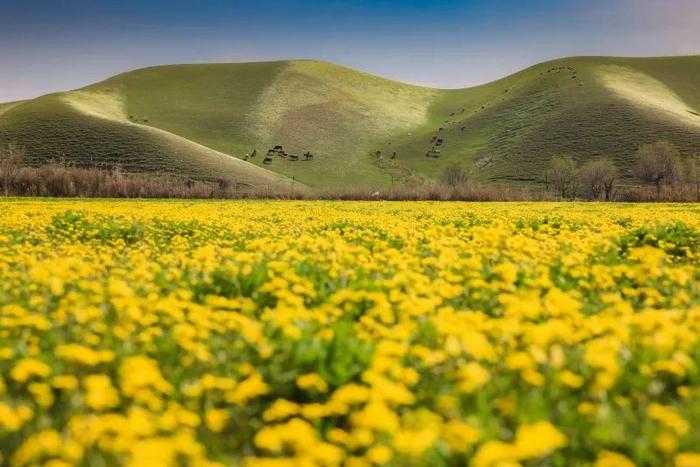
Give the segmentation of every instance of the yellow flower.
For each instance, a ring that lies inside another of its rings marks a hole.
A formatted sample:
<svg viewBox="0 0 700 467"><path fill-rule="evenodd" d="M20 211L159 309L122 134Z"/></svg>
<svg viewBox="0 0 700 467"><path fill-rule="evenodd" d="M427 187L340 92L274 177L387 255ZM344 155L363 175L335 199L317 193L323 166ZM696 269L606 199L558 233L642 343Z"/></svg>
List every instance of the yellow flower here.
<svg viewBox="0 0 700 467"><path fill-rule="evenodd" d="M573 388L579 388L583 385L584 381L583 377L572 372L567 370L565 370L559 374L559 378L562 383L567 386Z"/></svg>
<svg viewBox="0 0 700 467"><path fill-rule="evenodd" d="M700 467L700 453L688 452L680 453L674 456L674 467Z"/></svg>
<svg viewBox="0 0 700 467"><path fill-rule="evenodd" d="M51 384L54 388L69 391L77 389L79 385L78 379L72 375L57 375L52 378Z"/></svg>
<svg viewBox="0 0 700 467"><path fill-rule="evenodd" d="M393 455L391 450L387 447L382 445L376 445L367 450L365 456L368 461L374 464L380 465L384 465L390 461Z"/></svg>
<svg viewBox="0 0 700 467"><path fill-rule="evenodd" d="M143 356L134 356L126 359L122 364L120 368L121 386L122 392L127 396L137 396L139 392L145 389L149 389L168 394L172 392L173 388L162 376L159 369L158 362L150 358Z"/></svg>
<svg viewBox="0 0 700 467"><path fill-rule="evenodd" d="M229 411L224 409L210 409L205 412L204 418L207 428L212 431L217 433L222 431L226 425L229 419Z"/></svg>
<svg viewBox="0 0 700 467"><path fill-rule="evenodd" d="M318 374L312 373L297 377L296 382L297 386L301 389L309 389L320 393L324 393L328 391L328 385Z"/></svg>
<svg viewBox="0 0 700 467"><path fill-rule="evenodd" d="M96 351L87 347L77 344L64 344L56 347L54 352L57 357L66 360L82 364L88 366L92 366L112 361L114 358L114 353L108 350L100 351Z"/></svg>
<svg viewBox="0 0 700 467"><path fill-rule="evenodd" d="M519 466L519 453L517 448L510 444L499 441L490 440L481 445L472 459L470 463L471 467L512 467Z"/></svg>
<svg viewBox="0 0 700 467"><path fill-rule="evenodd" d="M457 370L458 383L457 387L464 393L472 393L486 384L490 379L490 373L482 366L478 363L474 362L469 362Z"/></svg>
<svg viewBox="0 0 700 467"><path fill-rule="evenodd" d="M33 377L44 378L51 374L51 370L49 366L38 360L31 358L26 358L21 360L14 366L10 372L10 376L17 382L23 383Z"/></svg>
<svg viewBox="0 0 700 467"><path fill-rule="evenodd" d="M567 445L567 437L550 423L546 421L541 421L535 423L521 426L517 429L514 443L520 459L536 459L547 455L553 451L561 448Z"/></svg>
<svg viewBox="0 0 700 467"><path fill-rule="evenodd" d="M115 407L119 404L120 400L118 391L113 386L109 377L105 375L88 375L83 380L83 385L86 391L85 400L87 406L95 410L99 411Z"/></svg>
<svg viewBox="0 0 700 467"><path fill-rule="evenodd" d="M277 399L263 414L263 420L267 421L267 422L279 420L294 416L300 413L300 406L293 402L283 399Z"/></svg>
<svg viewBox="0 0 700 467"><path fill-rule="evenodd" d="M32 395L39 406L46 408L50 407L54 401L54 396L50 386L45 383L30 383L28 386L28 390Z"/></svg>
<svg viewBox="0 0 700 467"><path fill-rule="evenodd" d="M679 415L675 409L655 403L651 403L647 409L647 414L651 419L656 420L675 431L680 436L686 435L690 429L690 424L680 415Z"/></svg>
<svg viewBox="0 0 700 467"><path fill-rule="evenodd" d="M471 446L478 442L481 436L480 431L472 425L456 420L451 420L442 427L442 437L453 452L463 453Z"/></svg>

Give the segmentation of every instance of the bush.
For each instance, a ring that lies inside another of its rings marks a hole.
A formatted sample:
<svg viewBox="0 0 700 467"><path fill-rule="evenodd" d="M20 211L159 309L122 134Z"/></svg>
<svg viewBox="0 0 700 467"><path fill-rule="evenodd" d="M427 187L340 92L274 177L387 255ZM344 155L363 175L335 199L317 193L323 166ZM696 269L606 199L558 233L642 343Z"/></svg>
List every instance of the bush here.
<svg viewBox="0 0 700 467"><path fill-rule="evenodd" d="M615 184L619 176L619 172L613 163L607 159L588 161L581 169L578 176L582 190L582 194L588 199L597 200L602 198L606 201L610 201L613 199Z"/></svg>
<svg viewBox="0 0 700 467"><path fill-rule="evenodd" d="M442 181L448 186L455 188L466 186L470 176L470 172L462 165L456 162L450 162L445 168L443 174Z"/></svg>
<svg viewBox="0 0 700 467"><path fill-rule="evenodd" d="M667 141L659 141L659 142L643 146L639 149L638 156L637 166L635 171L638 178L644 182L652 184L656 187L657 197L660 197L661 191L661 186L665 184L671 184L678 178L680 171L680 154L674 145Z"/></svg>
<svg viewBox="0 0 700 467"><path fill-rule="evenodd" d="M577 167L576 163L571 156L555 156L550 161L546 174L547 184L551 184L552 188L557 195L564 199L575 198L578 189L577 176Z"/></svg>

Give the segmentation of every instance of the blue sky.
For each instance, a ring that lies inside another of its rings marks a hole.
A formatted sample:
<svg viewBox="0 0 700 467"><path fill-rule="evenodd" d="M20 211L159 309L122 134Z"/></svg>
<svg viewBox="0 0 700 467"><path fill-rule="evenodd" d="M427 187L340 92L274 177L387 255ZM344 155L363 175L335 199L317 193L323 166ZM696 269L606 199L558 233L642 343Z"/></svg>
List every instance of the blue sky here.
<svg viewBox="0 0 700 467"><path fill-rule="evenodd" d="M460 87L487 82L543 60L574 55L611 55L640 56L700 54L700 0L473 0L398 1L380 0L285 0L230 1L217 0L0 0L0 101L33 97L44 93L75 88L127 70L156 64L310 58L327 60L407 82L438 87Z"/></svg>

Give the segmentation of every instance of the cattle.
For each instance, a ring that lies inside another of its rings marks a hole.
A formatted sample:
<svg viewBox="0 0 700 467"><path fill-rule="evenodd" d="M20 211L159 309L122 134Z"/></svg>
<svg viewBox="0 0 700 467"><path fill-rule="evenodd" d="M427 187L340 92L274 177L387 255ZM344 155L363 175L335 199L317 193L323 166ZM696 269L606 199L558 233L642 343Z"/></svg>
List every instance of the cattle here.
<svg viewBox="0 0 700 467"><path fill-rule="evenodd" d="M438 129L438 132L442 132L444 129L445 128L441 127Z"/></svg>
<svg viewBox="0 0 700 467"><path fill-rule="evenodd" d="M443 144L443 139L437 139L436 144L436 146L442 146Z"/></svg>
<svg viewBox="0 0 700 467"><path fill-rule="evenodd" d="M306 152L304 155L304 160L309 161L313 160L313 154L309 152Z"/></svg>
<svg viewBox="0 0 700 467"><path fill-rule="evenodd" d="M431 158L436 158L440 157L441 152L440 150L433 147L431 150L426 153L426 157Z"/></svg>
<svg viewBox="0 0 700 467"><path fill-rule="evenodd" d="M252 158L256 157L257 153L257 151L255 148L252 153L250 155L251 159Z"/></svg>
<svg viewBox="0 0 700 467"><path fill-rule="evenodd" d="M290 154L289 156L289 160L292 161L298 161L299 159L299 157L298 156L294 154Z"/></svg>
<svg viewBox="0 0 700 467"><path fill-rule="evenodd" d="M431 141L430 139L430 143L434 143L437 139L437 136L432 136Z"/></svg>
<svg viewBox="0 0 700 467"><path fill-rule="evenodd" d="M263 161L263 165L264 164L268 165L272 163L272 157L268 156L266 156Z"/></svg>
<svg viewBox="0 0 700 467"><path fill-rule="evenodd" d="M397 153L398 152L394 151L391 157L391 159L396 159L397 157Z"/></svg>

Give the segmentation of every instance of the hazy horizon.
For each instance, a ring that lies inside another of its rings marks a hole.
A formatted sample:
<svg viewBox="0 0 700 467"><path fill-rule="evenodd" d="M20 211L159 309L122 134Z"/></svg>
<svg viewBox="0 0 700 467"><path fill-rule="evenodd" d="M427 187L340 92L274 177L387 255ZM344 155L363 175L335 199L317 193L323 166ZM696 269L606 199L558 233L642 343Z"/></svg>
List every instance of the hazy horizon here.
<svg viewBox="0 0 700 467"><path fill-rule="evenodd" d="M82 0L58 2L47 0L23 1L11 0L0 5L0 102L24 99L47 93L77 88L135 68L181 63L238 62L295 59L312 59L328 61L407 83L443 88L469 87L496 79L543 61L569 56L623 56L638 57L700 54L700 2L689 0L631 0L578 2L566 0L553 4L545 0L522 2L516 0L484 1L352 1L332 0L324 2L296 1L155 1L144 4L135 0L93 2Z"/></svg>

